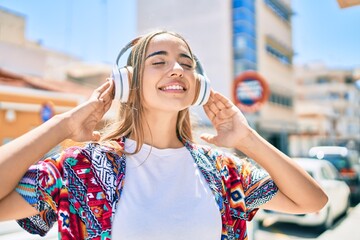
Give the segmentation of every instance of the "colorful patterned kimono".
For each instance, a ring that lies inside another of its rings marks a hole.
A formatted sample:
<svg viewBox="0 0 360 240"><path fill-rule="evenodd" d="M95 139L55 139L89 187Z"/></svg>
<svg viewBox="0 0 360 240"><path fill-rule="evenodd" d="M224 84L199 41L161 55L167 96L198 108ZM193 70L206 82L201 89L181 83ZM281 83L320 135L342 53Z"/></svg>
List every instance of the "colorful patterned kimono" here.
<svg viewBox="0 0 360 240"><path fill-rule="evenodd" d="M28 218L17 220L21 227L34 234L45 235L57 220L60 239L64 240L71 239L77 240L82 239L102 240L111 239L112 222L118 201L121 201L121 192L126 181L126 155L109 147L95 143L91 143L83 147L71 147L60 153L37 163L31 167L21 180L16 190L30 204L38 210L39 214ZM247 239L246 222L252 219L260 205L270 200L278 190L276 186L266 171L259 167L253 161L238 158L234 155L184 141L185 145L190 152L195 162L202 173L213 193L221 214L222 222L222 240L229 239ZM122 149L126 138L121 138L117 141Z"/></svg>

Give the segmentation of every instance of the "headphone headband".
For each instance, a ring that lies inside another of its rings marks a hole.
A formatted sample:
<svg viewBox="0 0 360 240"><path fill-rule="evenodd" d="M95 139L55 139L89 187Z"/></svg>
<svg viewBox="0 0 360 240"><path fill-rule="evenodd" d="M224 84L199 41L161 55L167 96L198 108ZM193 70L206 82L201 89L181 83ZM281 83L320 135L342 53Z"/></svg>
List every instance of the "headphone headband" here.
<svg viewBox="0 0 360 240"><path fill-rule="evenodd" d="M118 63L121 57L128 49L132 47L138 42L141 37L138 37L134 39L124 46L119 53L116 59L116 64L118 67Z"/></svg>

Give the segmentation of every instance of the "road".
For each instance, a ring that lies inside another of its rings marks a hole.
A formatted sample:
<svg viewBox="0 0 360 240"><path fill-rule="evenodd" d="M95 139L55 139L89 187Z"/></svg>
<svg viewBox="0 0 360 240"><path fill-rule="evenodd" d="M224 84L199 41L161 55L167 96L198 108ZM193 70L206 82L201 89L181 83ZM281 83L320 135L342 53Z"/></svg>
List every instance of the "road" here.
<svg viewBox="0 0 360 240"><path fill-rule="evenodd" d="M315 227L307 227L299 226L294 224L282 223L266 223L270 226L266 227L262 226L257 230L255 231L253 236L249 236L251 240L318 240L336 240L340 239L353 240L360 240L360 203L358 205L349 209L347 215L340 218L336 220L332 228L326 231L322 231Z"/></svg>

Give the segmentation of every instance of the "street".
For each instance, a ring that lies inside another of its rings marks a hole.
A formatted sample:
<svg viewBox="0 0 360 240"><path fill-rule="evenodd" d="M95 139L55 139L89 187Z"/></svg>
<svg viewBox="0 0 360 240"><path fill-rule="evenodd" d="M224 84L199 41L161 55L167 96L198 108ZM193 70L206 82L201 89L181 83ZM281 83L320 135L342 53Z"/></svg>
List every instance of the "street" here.
<svg viewBox="0 0 360 240"><path fill-rule="evenodd" d="M340 239L355 240L360 240L360 230L359 226L360 220L360 203L358 205L349 209L347 215L336 219L332 228L325 231L322 231L315 227L307 227L299 226L294 224L286 223L277 223L265 222L265 225L270 225L268 226L260 226L255 232L252 240L294 240L292 239L301 240L310 240L314 239L321 240L336 240Z"/></svg>

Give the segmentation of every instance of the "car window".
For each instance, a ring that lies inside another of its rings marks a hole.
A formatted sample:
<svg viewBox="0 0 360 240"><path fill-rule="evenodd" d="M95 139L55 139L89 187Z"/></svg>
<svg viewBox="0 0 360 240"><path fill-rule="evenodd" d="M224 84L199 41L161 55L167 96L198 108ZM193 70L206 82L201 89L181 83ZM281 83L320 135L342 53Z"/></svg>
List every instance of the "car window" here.
<svg viewBox="0 0 360 240"><path fill-rule="evenodd" d="M331 180L333 179L331 175L327 169L323 166L321 168L321 174L322 178L327 180Z"/></svg>
<svg viewBox="0 0 360 240"><path fill-rule="evenodd" d="M327 179L334 180L339 179L339 177L338 170L331 164L327 164L325 165L324 166L324 171L326 171L329 178Z"/></svg>

